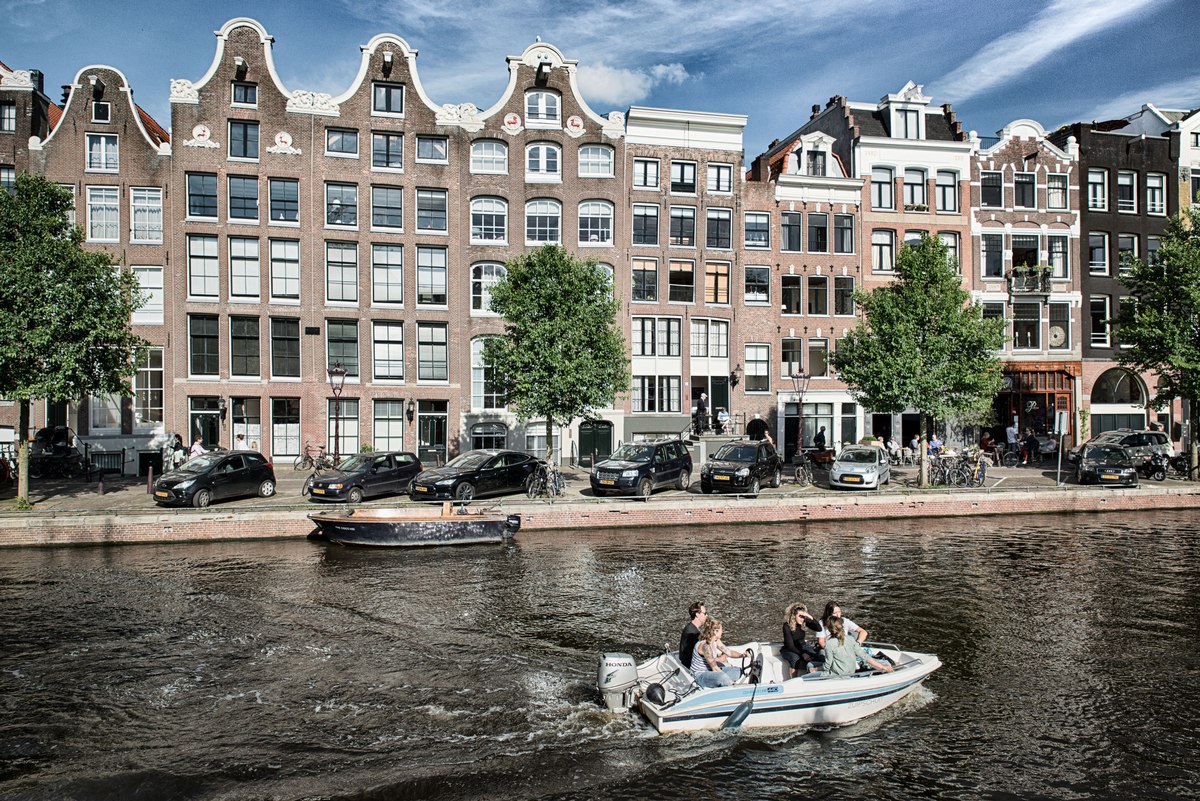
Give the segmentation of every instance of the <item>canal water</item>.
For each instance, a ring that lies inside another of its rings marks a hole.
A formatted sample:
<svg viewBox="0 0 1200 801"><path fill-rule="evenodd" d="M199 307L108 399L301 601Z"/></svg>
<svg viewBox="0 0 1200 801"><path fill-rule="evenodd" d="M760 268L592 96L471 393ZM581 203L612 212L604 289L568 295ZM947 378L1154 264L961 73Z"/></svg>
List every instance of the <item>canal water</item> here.
<svg viewBox="0 0 1200 801"><path fill-rule="evenodd" d="M186 799L782 799L1200 798L1200 513L1176 513L663 530L521 534L513 546L375 552L302 541L4 551L0 568L0 799ZM919 692L873 718L845 728L821 731L764 730L657 736L635 717L602 712L594 690L598 654L616 649L644 658L676 644L688 604L699 598L726 624L726 642L778 639L784 606L798 600L817 608L833 598L877 639L936 652L945 664Z"/></svg>

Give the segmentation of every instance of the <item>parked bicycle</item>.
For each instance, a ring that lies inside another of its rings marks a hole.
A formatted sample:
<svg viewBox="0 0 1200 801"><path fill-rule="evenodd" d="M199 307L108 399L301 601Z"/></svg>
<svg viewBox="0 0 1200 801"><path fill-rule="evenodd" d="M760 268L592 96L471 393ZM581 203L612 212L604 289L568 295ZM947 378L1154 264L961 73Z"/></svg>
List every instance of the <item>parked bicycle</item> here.
<svg viewBox="0 0 1200 801"><path fill-rule="evenodd" d="M793 482L798 485L803 486L814 485L814 477L813 462L807 454L802 451L799 454L793 457Z"/></svg>
<svg viewBox="0 0 1200 801"><path fill-rule="evenodd" d="M336 466L333 458L327 454L325 445L313 443L307 440L301 454L296 457L293 466L295 470L318 470L331 469Z"/></svg>
<svg viewBox="0 0 1200 801"><path fill-rule="evenodd" d="M531 476L527 485L527 495L530 499L543 496L554 497L562 496L565 492L565 480L556 465L547 463L539 464Z"/></svg>

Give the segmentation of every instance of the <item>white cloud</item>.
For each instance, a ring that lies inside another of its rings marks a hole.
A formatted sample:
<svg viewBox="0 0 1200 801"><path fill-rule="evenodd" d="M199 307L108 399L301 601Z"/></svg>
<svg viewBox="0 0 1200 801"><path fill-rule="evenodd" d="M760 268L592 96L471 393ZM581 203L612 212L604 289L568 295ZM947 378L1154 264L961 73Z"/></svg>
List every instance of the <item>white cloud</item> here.
<svg viewBox="0 0 1200 801"><path fill-rule="evenodd" d="M1200 105L1200 73L1186 78L1143 89L1126 92L1115 98L1108 98L1088 111L1078 116L1079 119L1092 120L1106 120L1129 116L1140 109L1143 104L1150 103L1161 109L1193 109Z"/></svg>
<svg viewBox="0 0 1200 801"><path fill-rule="evenodd" d="M666 64L656 64L645 70L618 68L603 64L579 67L578 77L580 89L586 100L617 106L627 105L646 97L657 84L664 83L679 85L689 77L687 70L679 63Z"/></svg>
<svg viewBox="0 0 1200 801"><path fill-rule="evenodd" d="M1164 0L1055 0L1023 28L1008 33L993 41L945 77L936 82L937 94L953 102L959 103L995 87L1008 83L1060 50L1086 37L1100 32L1123 21L1128 16L1145 12Z"/></svg>

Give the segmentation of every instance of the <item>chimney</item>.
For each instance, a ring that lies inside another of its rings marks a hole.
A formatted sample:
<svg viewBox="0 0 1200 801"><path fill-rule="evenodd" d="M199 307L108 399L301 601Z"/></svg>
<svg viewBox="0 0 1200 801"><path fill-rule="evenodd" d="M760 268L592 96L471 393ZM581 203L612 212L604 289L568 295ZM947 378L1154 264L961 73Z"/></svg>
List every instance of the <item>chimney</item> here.
<svg viewBox="0 0 1200 801"><path fill-rule="evenodd" d="M31 70L30 72L32 81L38 93L44 94L44 74L39 70Z"/></svg>
<svg viewBox="0 0 1200 801"><path fill-rule="evenodd" d="M62 91L61 104L65 106L69 98L72 86L70 85L61 85Z"/></svg>
<svg viewBox="0 0 1200 801"><path fill-rule="evenodd" d="M818 103L811 106L811 114L810 119L815 119L819 114L821 109Z"/></svg>

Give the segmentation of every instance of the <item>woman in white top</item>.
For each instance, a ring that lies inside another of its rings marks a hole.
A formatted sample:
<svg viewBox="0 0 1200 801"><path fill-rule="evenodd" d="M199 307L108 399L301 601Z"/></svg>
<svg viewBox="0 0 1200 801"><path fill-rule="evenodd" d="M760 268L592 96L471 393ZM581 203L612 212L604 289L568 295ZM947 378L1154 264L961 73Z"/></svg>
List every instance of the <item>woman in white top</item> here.
<svg viewBox="0 0 1200 801"><path fill-rule="evenodd" d="M690 668L696 682L700 687L708 688L732 685L741 674L740 667L728 665L728 657L743 658L746 653L727 648L721 640L723 626L719 620L709 617L701 627L699 640L694 648Z"/></svg>
<svg viewBox="0 0 1200 801"><path fill-rule="evenodd" d="M836 601L829 601L826 606L821 621L823 629L818 635L818 642L821 648L824 648L831 628L831 622L835 617L841 620L845 635L852 638L861 644L868 639L869 633L866 629L843 617L840 606Z"/></svg>

